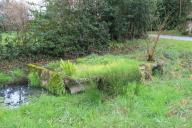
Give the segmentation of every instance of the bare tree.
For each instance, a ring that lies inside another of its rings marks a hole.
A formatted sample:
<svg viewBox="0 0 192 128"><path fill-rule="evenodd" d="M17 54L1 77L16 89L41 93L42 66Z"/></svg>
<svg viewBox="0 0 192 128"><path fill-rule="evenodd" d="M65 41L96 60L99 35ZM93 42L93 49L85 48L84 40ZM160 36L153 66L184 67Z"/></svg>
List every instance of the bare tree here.
<svg viewBox="0 0 192 128"><path fill-rule="evenodd" d="M18 2L15 0L5 0L0 3L0 15L1 19L0 24L4 29L6 31L21 30L27 22L28 20L28 9L27 4L26 4L23 2Z"/></svg>
<svg viewBox="0 0 192 128"><path fill-rule="evenodd" d="M160 36L164 31L169 22L169 21L171 14L172 13L168 13L166 17L165 17L163 22L160 22L160 19L156 20L157 32L157 34L153 37L149 37L146 39L147 49L147 61L155 61L155 54L157 46L159 42Z"/></svg>

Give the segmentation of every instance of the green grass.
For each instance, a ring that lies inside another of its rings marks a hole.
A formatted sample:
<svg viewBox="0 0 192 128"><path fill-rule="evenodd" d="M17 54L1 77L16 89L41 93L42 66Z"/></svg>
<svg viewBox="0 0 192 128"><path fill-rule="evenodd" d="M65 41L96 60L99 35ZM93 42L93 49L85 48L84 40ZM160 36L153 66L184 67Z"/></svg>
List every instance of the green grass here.
<svg viewBox="0 0 192 128"><path fill-rule="evenodd" d="M166 35L179 36L186 36L188 35L183 35L182 33L177 30L167 30L163 32L162 35ZM157 34L157 32L155 31L150 31L149 34Z"/></svg>
<svg viewBox="0 0 192 128"><path fill-rule="evenodd" d="M153 81L146 82L145 84L140 84L136 82L130 82L124 85L124 89L125 93L112 97L103 92L99 91L95 88L80 94L60 96L59 97L43 95L39 98L34 100L28 105L23 106L17 109L9 109L0 107L0 127L4 128L85 128L109 128L107 127L114 128L192 128L192 80L189 78L192 74L192 42L169 40L161 40L156 55L156 59L165 61L164 72L163 76L158 75L153 77ZM115 50L117 46L122 50L127 51L127 47L129 47L137 45L138 47L132 51L122 55L108 55L102 56L92 55L85 58L78 58L75 63L78 69L74 77L95 76L103 74L108 74L108 66L116 75L116 70L121 72L128 69L132 69L145 60L145 41L141 40L124 43L124 50L122 42L116 46L112 46ZM50 69L59 70L59 61L48 64ZM122 74L123 78L129 79L127 75ZM118 83L118 86L122 86L122 83ZM114 50L111 52L117 54ZM112 79L111 75L108 76Z"/></svg>
<svg viewBox="0 0 192 128"><path fill-rule="evenodd" d="M12 79L12 77L2 72L0 72L0 85L4 84L5 83L10 82Z"/></svg>
<svg viewBox="0 0 192 128"><path fill-rule="evenodd" d="M85 93L73 96L69 95L61 97L47 96L43 96L39 99L35 99L34 102L26 106L24 106L18 109L11 110L1 109L0 111L1 127L5 127L10 128L15 127L19 127L44 128L80 128L82 127L87 128L94 127L98 128L115 127L134 127L132 128L144 127L155 128L153 127L162 128L177 127L175 128L185 127L189 128L192 126L191 124L192 114L190 108L192 103L190 100L191 96L189 92L191 92L192 90L191 86L192 82L184 79L181 80L173 81L162 82L153 83L153 86L148 86L140 85L140 90L138 95L134 95L132 85L128 86L127 90L127 94L115 97L108 100L106 96L100 92L95 90L91 90ZM186 100L187 104L182 104Z"/></svg>
<svg viewBox="0 0 192 128"><path fill-rule="evenodd" d="M23 70L17 68L17 69L12 70L11 73L12 77L16 78L21 77L23 77L25 74Z"/></svg>
<svg viewBox="0 0 192 128"><path fill-rule="evenodd" d="M21 69L13 69L12 71L8 73L0 72L0 86L5 85L8 83L12 82L17 79L20 78L25 77L25 74L23 70Z"/></svg>
<svg viewBox="0 0 192 128"><path fill-rule="evenodd" d="M71 77L77 80L82 78L91 79L89 80L97 85L98 83L101 89L102 88L106 93L115 94L123 93L124 91L124 86L126 83L135 81L140 82L141 77L140 73L138 69L139 65L139 64L143 63L141 62L127 58L127 57L122 55L122 56L107 55L101 56L95 55L91 55L84 58L80 58L76 60L75 64L73 64L73 65L76 70ZM52 63L47 67L59 72L60 71L67 71L67 69L63 70L63 69L60 65L59 67L60 62L59 61ZM62 63L66 63L68 62L64 62ZM97 82L100 81L99 83Z"/></svg>
<svg viewBox="0 0 192 128"><path fill-rule="evenodd" d="M34 86L39 87L41 82L37 72L32 72L28 74L29 85L32 86L33 86L36 87Z"/></svg>

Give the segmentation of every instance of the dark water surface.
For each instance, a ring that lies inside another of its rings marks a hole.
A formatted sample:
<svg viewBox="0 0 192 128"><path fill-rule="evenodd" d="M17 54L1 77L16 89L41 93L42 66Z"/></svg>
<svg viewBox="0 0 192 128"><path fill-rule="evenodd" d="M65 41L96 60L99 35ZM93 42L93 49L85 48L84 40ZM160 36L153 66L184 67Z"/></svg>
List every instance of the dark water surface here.
<svg viewBox="0 0 192 128"><path fill-rule="evenodd" d="M26 85L22 85L20 86L9 86L0 88L0 106L5 106L11 108L16 108L24 104L28 104L33 98L36 98L42 95L42 94L46 94L48 93L44 90L39 88L33 88Z"/></svg>

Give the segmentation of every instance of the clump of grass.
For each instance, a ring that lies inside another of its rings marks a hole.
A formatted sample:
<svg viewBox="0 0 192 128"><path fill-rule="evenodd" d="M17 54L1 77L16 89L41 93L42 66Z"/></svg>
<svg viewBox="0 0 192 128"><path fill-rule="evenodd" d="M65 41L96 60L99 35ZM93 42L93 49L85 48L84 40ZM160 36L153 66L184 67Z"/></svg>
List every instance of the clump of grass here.
<svg viewBox="0 0 192 128"><path fill-rule="evenodd" d="M11 74L14 78L23 77L24 75L24 71L20 69L16 69L12 71Z"/></svg>
<svg viewBox="0 0 192 128"><path fill-rule="evenodd" d="M2 72L0 72L0 84L5 84L13 80L11 76L6 74Z"/></svg>
<svg viewBox="0 0 192 128"><path fill-rule="evenodd" d="M60 67L63 71L64 74L68 76L72 76L76 71L76 69L75 65L68 60L69 61L65 61L61 60L60 63Z"/></svg>
<svg viewBox="0 0 192 128"><path fill-rule="evenodd" d="M31 72L30 74L29 72L28 78L30 87L31 86L39 87L41 83L40 80L39 76L37 72Z"/></svg>

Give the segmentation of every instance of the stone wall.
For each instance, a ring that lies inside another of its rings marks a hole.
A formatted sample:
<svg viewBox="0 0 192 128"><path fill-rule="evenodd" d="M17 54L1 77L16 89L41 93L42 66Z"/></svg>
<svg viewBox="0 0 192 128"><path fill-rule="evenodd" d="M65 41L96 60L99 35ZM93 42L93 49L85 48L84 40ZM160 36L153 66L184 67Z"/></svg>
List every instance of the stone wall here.
<svg viewBox="0 0 192 128"><path fill-rule="evenodd" d="M29 74L31 73L35 73L37 74L40 81L40 84L35 86L39 86L42 87L46 89L52 93L57 95L61 95L65 94L66 90L65 92L65 87L64 82L61 76L57 73L53 71L51 71L43 67L38 66L31 64L28 65L29 73Z"/></svg>

